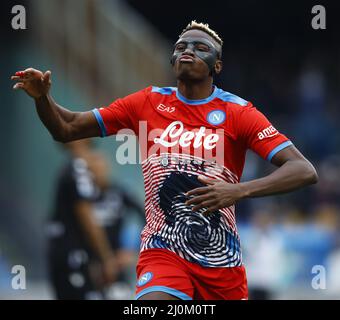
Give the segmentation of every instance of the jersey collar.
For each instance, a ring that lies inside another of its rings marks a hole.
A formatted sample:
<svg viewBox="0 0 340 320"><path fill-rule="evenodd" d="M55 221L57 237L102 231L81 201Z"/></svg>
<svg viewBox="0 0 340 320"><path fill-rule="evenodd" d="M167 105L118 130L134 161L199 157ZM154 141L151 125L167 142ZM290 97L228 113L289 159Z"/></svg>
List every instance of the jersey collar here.
<svg viewBox="0 0 340 320"><path fill-rule="evenodd" d="M178 88L176 88L176 97L181 101L186 104L193 105L198 105L205 104L211 101L218 95L219 90L214 84L214 89L211 95L208 97L204 99L195 100L191 100L186 98L179 92Z"/></svg>

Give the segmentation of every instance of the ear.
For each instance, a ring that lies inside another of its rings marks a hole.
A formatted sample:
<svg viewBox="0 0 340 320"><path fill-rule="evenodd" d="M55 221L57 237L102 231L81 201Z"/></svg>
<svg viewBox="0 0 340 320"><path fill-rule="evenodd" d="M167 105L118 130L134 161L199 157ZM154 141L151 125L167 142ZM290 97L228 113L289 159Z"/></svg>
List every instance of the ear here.
<svg viewBox="0 0 340 320"><path fill-rule="evenodd" d="M222 61L218 59L215 64L214 68L215 70L215 74L219 74L222 70L223 65Z"/></svg>

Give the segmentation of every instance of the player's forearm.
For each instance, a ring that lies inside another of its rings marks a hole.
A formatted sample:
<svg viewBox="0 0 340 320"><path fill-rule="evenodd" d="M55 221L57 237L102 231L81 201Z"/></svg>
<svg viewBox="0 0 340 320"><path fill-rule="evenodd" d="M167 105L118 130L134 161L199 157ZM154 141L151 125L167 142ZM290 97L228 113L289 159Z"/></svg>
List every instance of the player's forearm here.
<svg viewBox="0 0 340 320"><path fill-rule="evenodd" d="M267 196L276 194L289 192L304 186L316 183L318 178L316 171L312 165L308 161L299 159L297 160L290 160L285 163L268 176L258 179L246 182L240 183L240 185L243 191L243 198Z"/></svg>
<svg viewBox="0 0 340 320"><path fill-rule="evenodd" d="M70 127L69 123L75 118L75 113L63 108L56 104L51 96L48 94L35 99L36 109L40 119L56 141L65 142L69 141L70 133L69 135Z"/></svg>

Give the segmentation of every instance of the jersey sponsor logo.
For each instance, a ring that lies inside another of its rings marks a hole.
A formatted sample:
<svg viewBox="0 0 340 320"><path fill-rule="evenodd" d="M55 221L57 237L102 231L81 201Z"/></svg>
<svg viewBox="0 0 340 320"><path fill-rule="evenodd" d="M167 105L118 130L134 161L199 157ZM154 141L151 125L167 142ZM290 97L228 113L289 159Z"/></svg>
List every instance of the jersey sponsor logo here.
<svg viewBox="0 0 340 320"><path fill-rule="evenodd" d="M157 108L157 110L162 111L160 112L165 112L172 113L176 110L175 107L166 106L163 104L159 104Z"/></svg>
<svg viewBox="0 0 340 320"><path fill-rule="evenodd" d="M266 128L257 134L259 139L259 140L263 140L263 139L272 137L278 135L279 133L271 124L270 126Z"/></svg>
<svg viewBox="0 0 340 320"><path fill-rule="evenodd" d="M206 128L202 126L198 131L185 131L183 123L180 121L174 121L165 129L159 138L154 138L154 143L158 143L166 147L173 147L178 144L184 148L188 147L192 144L195 149L202 147L207 150L211 150L216 147L216 144L219 139L219 135L214 133L208 134ZM170 142L168 140L174 140Z"/></svg>
<svg viewBox="0 0 340 320"><path fill-rule="evenodd" d="M210 112L209 112L207 116L207 120L210 124L215 125L219 125L225 122L226 117L226 113L224 111L220 110L214 110Z"/></svg>
<svg viewBox="0 0 340 320"><path fill-rule="evenodd" d="M166 156L162 156L164 157L161 157L160 162L161 166L164 167L172 166L178 170L179 171L189 171L187 170L194 172L206 172L206 165L207 161L201 161L190 159L184 159L174 158L176 157L171 158ZM208 166L212 166L209 163ZM217 166L217 163L213 165Z"/></svg>
<svg viewBox="0 0 340 320"><path fill-rule="evenodd" d="M147 272L140 276L140 277L137 283L137 286L140 287L145 285L152 280L153 276L153 273L151 272Z"/></svg>

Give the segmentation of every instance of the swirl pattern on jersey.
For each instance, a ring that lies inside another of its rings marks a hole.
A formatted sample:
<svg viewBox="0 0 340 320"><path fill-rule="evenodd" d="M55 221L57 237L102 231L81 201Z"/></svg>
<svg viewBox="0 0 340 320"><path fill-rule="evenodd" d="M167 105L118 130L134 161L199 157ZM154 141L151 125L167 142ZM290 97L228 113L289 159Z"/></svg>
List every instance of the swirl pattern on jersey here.
<svg viewBox="0 0 340 320"><path fill-rule="evenodd" d="M157 199L158 208L163 214L163 220L157 231L152 234L144 240L144 249L151 248L164 248L172 251L188 261L198 263L203 266L210 267L228 267L241 265L240 241L236 230L231 227L231 224L221 210L208 215L203 215L204 209L194 212L191 206L184 205L188 198L184 195L188 191L204 185L196 179L200 172L191 173L189 169L185 171L171 170L161 172L162 173L157 194L154 193L154 198Z"/></svg>

